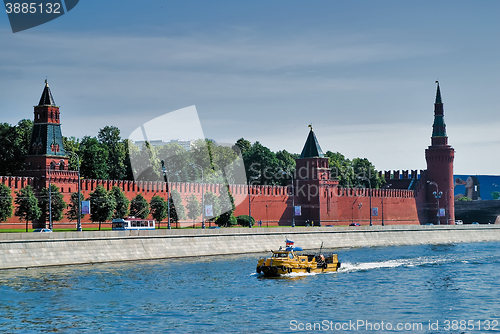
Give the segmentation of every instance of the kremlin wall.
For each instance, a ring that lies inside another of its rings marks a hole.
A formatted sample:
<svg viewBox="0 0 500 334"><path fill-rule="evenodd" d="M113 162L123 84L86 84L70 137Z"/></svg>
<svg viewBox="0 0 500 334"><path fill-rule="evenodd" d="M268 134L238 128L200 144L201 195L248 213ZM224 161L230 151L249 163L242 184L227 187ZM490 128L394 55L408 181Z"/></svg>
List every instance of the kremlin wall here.
<svg viewBox="0 0 500 334"><path fill-rule="evenodd" d="M237 204L234 216L249 214L249 194L252 215L256 222L262 221L262 226L303 226L307 224L326 226L348 225L353 222L363 225L454 224L453 175L454 150L448 143L445 129L443 105L438 83L435 103L433 131L430 146L426 149L427 171L387 171L382 175L387 180L384 189L356 188L341 188L336 180L331 179L330 170L315 134L311 128L300 157L296 161L297 168L293 187L232 185L228 186ZM25 171L19 172L19 176L0 176L0 182L12 188L12 196L26 185L30 185L38 192L49 184L49 173L52 184L59 186L66 203L70 202L71 193L78 190L78 172L68 170L68 157L63 146L59 109L55 104L47 83L39 103L34 109L34 126ZM99 184L109 191L114 185L121 189L129 200L141 193L149 202L154 195L159 195L167 199L167 183L161 182L101 180L81 179L82 198L87 198ZM185 205L187 197L194 193L201 201L202 185L198 183L169 183L170 190L175 189L180 193ZM25 224L15 216L0 224L0 228L24 228ZM76 222L70 222L65 219L59 222L53 222L54 228L76 228ZM204 192L210 191L217 195L221 185L204 184ZM89 214L82 219L82 228L98 226L89 221ZM180 226L193 226L193 221L181 221ZM300 206L300 215L294 215L294 207ZM41 227L42 223L34 223L32 227ZM201 215L196 224L201 225Z"/></svg>

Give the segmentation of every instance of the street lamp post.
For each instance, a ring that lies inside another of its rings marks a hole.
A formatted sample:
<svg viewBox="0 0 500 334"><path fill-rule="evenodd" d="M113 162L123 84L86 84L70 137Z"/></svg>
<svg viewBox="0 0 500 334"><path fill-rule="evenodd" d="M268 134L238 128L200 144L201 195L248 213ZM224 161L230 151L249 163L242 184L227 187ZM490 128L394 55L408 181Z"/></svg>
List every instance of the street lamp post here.
<svg viewBox="0 0 500 334"><path fill-rule="evenodd" d="M49 166L49 188L48 186L49 194L49 229L51 230L53 229L52 212L51 190L51 175L52 163L50 163ZM60 165L61 162L63 162L65 161L61 159L59 163L54 163L53 167Z"/></svg>
<svg viewBox="0 0 500 334"><path fill-rule="evenodd" d="M449 202L449 196L448 198L449 191L454 191L454 189L452 188L448 189L447 189L445 193L445 195L446 202L445 208ZM449 225L449 221L451 217L448 215L450 214L449 210L446 210L446 216L445 214L446 221L446 225Z"/></svg>
<svg viewBox="0 0 500 334"><path fill-rule="evenodd" d="M251 215L251 195L250 191L251 181L259 178L260 176L259 174L258 176L250 177L248 181L248 191L249 209L249 228L252 228Z"/></svg>
<svg viewBox="0 0 500 334"><path fill-rule="evenodd" d="M200 166L193 163L190 164L190 165L201 170L202 189L202 229L205 229L205 215L204 198L204 183L203 172L203 168Z"/></svg>
<svg viewBox="0 0 500 334"><path fill-rule="evenodd" d="M358 205L359 213L359 218L358 216L360 224L361 224L361 213L362 203L359 203Z"/></svg>
<svg viewBox="0 0 500 334"><path fill-rule="evenodd" d="M442 196L443 193L439 191L437 183L432 181L427 181L427 183L431 184L436 186L436 191L433 192L433 194L437 200L437 209L438 225L440 225L440 209L439 200Z"/></svg>
<svg viewBox="0 0 500 334"><path fill-rule="evenodd" d="M384 206L383 208L384 198L386 196L382 196L381 198L382 210L382 226L386 225L385 224L384 221ZM391 184L389 184L383 187L386 189L387 189L393 185Z"/></svg>
<svg viewBox="0 0 500 334"><path fill-rule="evenodd" d="M48 186L49 194L49 229L52 230L52 215L51 190L51 174L52 164L49 164L49 182Z"/></svg>
<svg viewBox="0 0 500 334"><path fill-rule="evenodd" d="M290 176L292 180L292 188L291 186L292 194L292 227L295 227L295 207L294 196L295 198L294 191L294 179L293 174L290 173L282 170L281 173L285 175L285 174Z"/></svg>
<svg viewBox="0 0 500 334"><path fill-rule="evenodd" d="M79 157L76 153L67 151L67 153L76 157L77 159L78 182L78 203L77 226L77 231L82 231L81 218L81 189L80 170L80 162Z"/></svg>
<svg viewBox="0 0 500 334"><path fill-rule="evenodd" d="M162 170L164 178L164 181L166 185L167 189L167 225L169 230L171 229L170 214L170 195L168 182L167 173L165 167L164 160L161 160Z"/></svg>
<svg viewBox="0 0 500 334"><path fill-rule="evenodd" d="M370 211L369 215L370 219L370 226L372 226L372 203L371 192L372 194L371 187L371 180L369 178L365 177L359 179L366 180L367 180L369 184L369 201Z"/></svg>

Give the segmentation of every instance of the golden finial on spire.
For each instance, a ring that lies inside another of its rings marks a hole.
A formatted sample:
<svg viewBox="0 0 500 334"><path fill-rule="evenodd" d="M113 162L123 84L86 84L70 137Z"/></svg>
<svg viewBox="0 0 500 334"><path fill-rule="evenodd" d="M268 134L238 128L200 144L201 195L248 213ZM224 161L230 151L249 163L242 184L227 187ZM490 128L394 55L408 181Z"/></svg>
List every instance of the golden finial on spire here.
<svg viewBox="0 0 500 334"><path fill-rule="evenodd" d="M47 78L46 76L45 83L46 87L49 87Z"/></svg>
<svg viewBox="0 0 500 334"><path fill-rule="evenodd" d="M313 131L312 124L312 123L307 126L312 130L310 131Z"/></svg>

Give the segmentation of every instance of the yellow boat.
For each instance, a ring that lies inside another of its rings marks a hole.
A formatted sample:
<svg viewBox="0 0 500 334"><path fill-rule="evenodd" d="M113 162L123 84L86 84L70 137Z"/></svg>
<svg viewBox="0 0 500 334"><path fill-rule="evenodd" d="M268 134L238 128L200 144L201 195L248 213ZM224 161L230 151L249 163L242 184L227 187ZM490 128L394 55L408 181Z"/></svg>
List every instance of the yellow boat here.
<svg viewBox="0 0 500 334"><path fill-rule="evenodd" d="M293 246L293 241L286 239L286 248L282 249L281 246L278 251L272 251L272 256L268 258L263 258L258 261L256 272L264 275L267 277L275 277L292 273L312 273L333 272L337 271L341 264L338 260L337 254L321 254L321 250L316 254L308 254L304 253L302 248Z"/></svg>

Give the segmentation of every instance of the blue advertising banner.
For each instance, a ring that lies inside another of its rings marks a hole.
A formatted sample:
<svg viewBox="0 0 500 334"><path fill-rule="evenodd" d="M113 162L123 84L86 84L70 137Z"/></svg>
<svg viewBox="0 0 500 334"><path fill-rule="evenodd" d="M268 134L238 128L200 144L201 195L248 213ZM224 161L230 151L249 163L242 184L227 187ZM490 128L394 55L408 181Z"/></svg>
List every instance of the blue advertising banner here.
<svg viewBox="0 0 500 334"><path fill-rule="evenodd" d="M455 201L465 196L473 200L496 200L500 199L500 176L486 175L454 175L454 189Z"/></svg>

